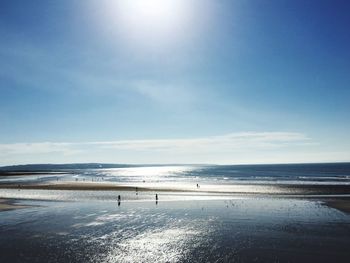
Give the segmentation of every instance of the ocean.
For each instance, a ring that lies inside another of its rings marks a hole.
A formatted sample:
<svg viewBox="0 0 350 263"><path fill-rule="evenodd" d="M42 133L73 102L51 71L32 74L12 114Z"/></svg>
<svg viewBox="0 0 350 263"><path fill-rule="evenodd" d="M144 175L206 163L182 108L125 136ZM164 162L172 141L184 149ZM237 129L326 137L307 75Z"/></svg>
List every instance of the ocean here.
<svg viewBox="0 0 350 263"><path fill-rule="evenodd" d="M101 169L64 169L58 171L65 172L64 174L54 174L49 171L45 174L26 176L13 176L3 177L0 182L3 183L8 182L35 181L39 180L42 182L53 181L58 179L62 181L99 181L123 183L174 183L225 184L318 184L331 185L333 184L346 185L350 184L350 163L322 163L318 164L288 164L266 165L168 165L170 166L149 165L134 167L129 167Z"/></svg>

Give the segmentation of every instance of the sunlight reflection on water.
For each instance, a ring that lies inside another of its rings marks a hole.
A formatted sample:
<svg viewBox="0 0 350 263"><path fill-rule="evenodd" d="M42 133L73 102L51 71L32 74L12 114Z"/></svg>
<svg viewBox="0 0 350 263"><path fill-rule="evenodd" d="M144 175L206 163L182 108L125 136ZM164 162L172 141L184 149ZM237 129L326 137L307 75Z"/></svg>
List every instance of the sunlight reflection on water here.
<svg viewBox="0 0 350 263"><path fill-rule="evenodd" d="M141 234L131 239L121 242L116 248L112 250L103 262L180 262L188 247L188 242L193 242L193 237L201 235L201 232L192 230L185 227L177 228L163 229L155 231L149 231Z"/></svg>
<svg viewBox="0 0 350 263"><path fill-rule="evenodd" d="M122 168L108 169L99 171L95 170L95 172L98 172L99 176L105 176L105 181L115 181L125 183L136 183L145 182L149 183L168 182L175 183L173 182L192 183L199 177L192 176L190 172L197 168L193 166L163 166L161 167L142 167L126 168Z"/></svg>
<svg viewBox="0 0 350 263"><path fill-rule="evenodd" d="M66 171L66 173L58 174L48 172L47 174L19 176L2 176L0 182L3 183L15 183L34 182L38 183L53 182L88 182L101 183L112 182L122 184L158 183L165 184L178 184L191 185L195 184L222 185L235 185L244 184L257 185L266 184L270 185L283 184L287 184L300 185L304 184L321 185L350 185L350 171L346 170L342 172L335 169L325 173L320 167L314 171L300 169L296 171L285 166L261 167L250 166L246 167L204 166L182 165L184 166L153 166L101 169L79 169Z"/></svg>
<svg viewBox="0 0 350 263"><path fill-rule="evenodd" d="M157 205L149 202L127 202L120 207L114 202L58 202L24 201L29 205L41 205L31 208L0 213L0 262L37 262L37 257L43 262L204 262L226 262L252 262L255 257L265 262L272 262L277 258L284 262L285 257L303 259L303 248L319 253L318 259L331 258L335 252L344 257L349 256L344 248L348 246L349 236L349 216L333 209L323 206L318 202L290 199L262 198L245 198L227 200L162 202ZM309 262L306 260L294 262Z"/></svg>

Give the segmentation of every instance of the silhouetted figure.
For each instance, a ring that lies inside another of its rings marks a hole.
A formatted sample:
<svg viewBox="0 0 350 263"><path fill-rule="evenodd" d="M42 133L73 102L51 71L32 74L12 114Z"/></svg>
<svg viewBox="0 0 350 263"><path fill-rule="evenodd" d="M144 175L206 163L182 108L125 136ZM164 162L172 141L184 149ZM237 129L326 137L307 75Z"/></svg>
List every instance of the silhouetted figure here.
<svg viewBox="0 0 350 263"><path fill-rule="evenodd" d="M197 184L197 188L199 188L198 182Z"/></svg>
<svg viewBox="0 0 350 263"><path fill-rule="evenodd" d="M136 187L135 191L136 189L136 195L138 195L138 187Z"/></svg>
<svg viewBox="0 0 350 263"><path fill-rule="evenodd" d="M121 202L121 197L122 196L118 195L118 206L120 206Z"/></svg>
<svg viewBox="0 0 350 263"><path fill-rule="evenodd" d="M155 195L156 201L158 201L158 195L157 194Z"/></svg>

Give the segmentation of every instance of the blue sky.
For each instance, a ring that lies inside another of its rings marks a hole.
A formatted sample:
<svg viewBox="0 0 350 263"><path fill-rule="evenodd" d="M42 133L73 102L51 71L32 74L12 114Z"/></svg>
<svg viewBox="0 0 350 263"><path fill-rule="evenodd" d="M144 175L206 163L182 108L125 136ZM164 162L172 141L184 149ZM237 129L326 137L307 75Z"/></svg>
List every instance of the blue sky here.
<svg viewBox="0 0 350 263"><path fill-rule="evenodd" d="M285 1L281 0L261 1L167 0L91 1L36 1L0 0L0 165L28 163L110 162L121 163L264 163L350 161L350 88L350 29L350 4L345 1Z"/></svg>

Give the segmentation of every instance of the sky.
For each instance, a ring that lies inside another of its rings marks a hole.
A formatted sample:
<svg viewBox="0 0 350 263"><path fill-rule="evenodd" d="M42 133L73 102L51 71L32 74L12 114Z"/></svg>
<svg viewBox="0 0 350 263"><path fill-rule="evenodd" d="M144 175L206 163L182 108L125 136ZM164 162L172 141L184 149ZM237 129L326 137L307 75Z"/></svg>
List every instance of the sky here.
<svg viewBox="0 0 350 263"><path fill-rule="evenodd" d="M0 0L0 165L39 163L105 162L112 163L197 163L224 164L257 163L334 162L350 161L350 29L350 2L343 0L268 0L114 0L50 1Z"/></svg>

